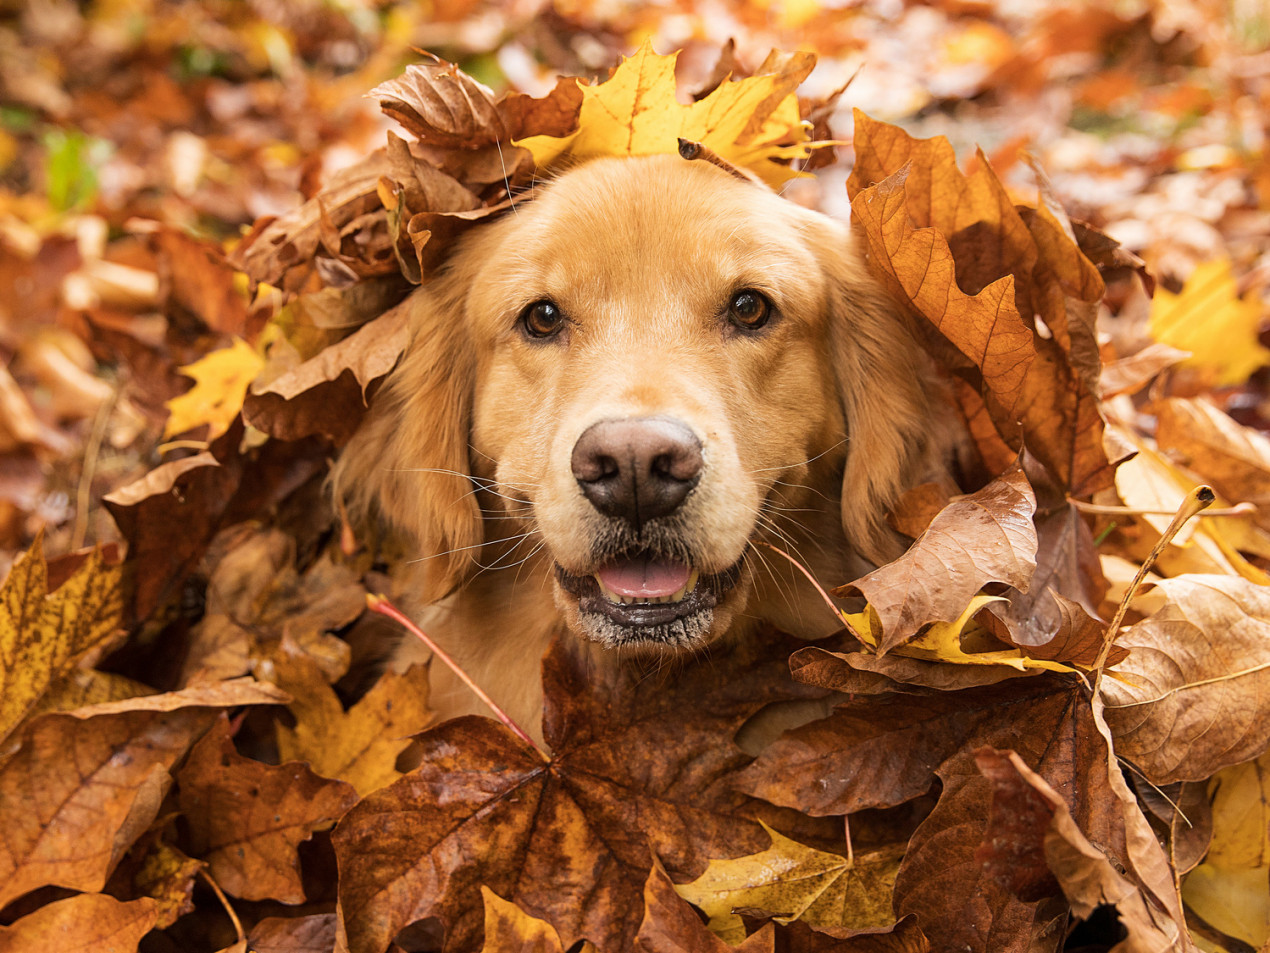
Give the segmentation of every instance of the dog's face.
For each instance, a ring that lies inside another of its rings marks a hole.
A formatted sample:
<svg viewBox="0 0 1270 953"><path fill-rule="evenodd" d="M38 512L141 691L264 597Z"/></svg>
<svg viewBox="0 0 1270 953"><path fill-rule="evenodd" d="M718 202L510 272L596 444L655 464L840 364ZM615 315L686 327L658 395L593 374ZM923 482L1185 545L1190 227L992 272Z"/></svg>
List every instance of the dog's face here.
<svg viewBox="0 0 1270 953"><path fill-rule="evenodd" d="M456 587L478 565L514 565L528 553L551 578L556 603L569 627L587 639L622 649L696 648L730 628L775 555L755 549L759 543L880 554L888 543L880 519L922 446L923 398L902 318L869 280L844 227L712 165L668 157L596 160L558 178L535 199L466 240L443 277L420 293L411 350L335 473L342 492L400 522L438 562L429 577L434 596Z"/></svg>

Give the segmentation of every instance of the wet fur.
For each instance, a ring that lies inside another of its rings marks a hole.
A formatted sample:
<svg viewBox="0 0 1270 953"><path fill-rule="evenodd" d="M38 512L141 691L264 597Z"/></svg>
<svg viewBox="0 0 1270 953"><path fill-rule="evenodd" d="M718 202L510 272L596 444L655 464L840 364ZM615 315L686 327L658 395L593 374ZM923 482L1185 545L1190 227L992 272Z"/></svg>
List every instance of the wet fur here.
<svg viewBox="0 0 1270 953"><path fill-rule="evenodd" d="M706 471L681 511L651 526L663 550L689 553L695 565L714 572L741 558L742 579L715 610L707 631L689 633L692 647L753 636L770 624L809 638L836 628L823 602L783 559L752 541L763 539L795 554L825 584L840 584L901 550L884 517L898 494L936 468L928 377L903 312L883 293L846 226L708 164L664 157L595 160L562 175L497 222L476 229L461 242L444 270L410 298L411 344L332 472L332 486L355 519L383 519L405 535L415 551L409 607L424 626L522 725L537 727L540 708L539 659L555 634L571 628L599 666L623 664L622 652L595 646L596 633L554 581L554 565L582 574L630 540L585 502L568 470L569 449L587 424L606 417L671 414L690 423L705 445ZM779 315L763 332L739 333L724 318L728 296L746 286L760 289L777 304ZM571 318L565 339L545 343L528 339L516 320L527 305L548 296ZM451 675L434 665L432 703L445 717L483 709Z"/></svg>

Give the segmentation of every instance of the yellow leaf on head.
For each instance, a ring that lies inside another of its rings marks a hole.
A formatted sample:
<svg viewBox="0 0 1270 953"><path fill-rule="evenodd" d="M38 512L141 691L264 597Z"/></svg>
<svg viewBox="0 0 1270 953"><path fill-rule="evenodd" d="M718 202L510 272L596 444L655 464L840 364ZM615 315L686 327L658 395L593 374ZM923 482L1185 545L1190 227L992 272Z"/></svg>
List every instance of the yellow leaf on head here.
<svg viewBox="0 0 1270 953"><path fill-rule="evenodd" d="M801 117L796 89L815 63L812 54L796 54L784 60L775 72L720 84L711 94L688 106L676 100L675 65L677 54L660 56L646 42L635 54L621 62L608 81L594 86L581 86L583 98L577 131L566 137L534 136L515 143L531 152L538 167L548 166L564 157L577 160L605 156L638 156L677 153L679 137L700 143L734 165L752 171L774 188L801 174L780 160L804 159L816 145L809 143Z"/></svg>

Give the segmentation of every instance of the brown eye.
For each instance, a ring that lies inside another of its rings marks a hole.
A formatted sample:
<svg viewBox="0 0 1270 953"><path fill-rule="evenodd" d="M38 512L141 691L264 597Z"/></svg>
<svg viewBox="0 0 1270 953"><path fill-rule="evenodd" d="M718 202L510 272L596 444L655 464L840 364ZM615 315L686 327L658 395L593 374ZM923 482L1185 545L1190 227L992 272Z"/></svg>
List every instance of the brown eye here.
<svg viewBox="0 0 1270 953"><path fill-rule="evenodd" d="M767 298L759 292L752 289L744 289L734 295L729 303L728 317L732 324L743 330L752 331L763 327L769 320L771 313L771 305Z"/></svg>
<svg viewBox="0 0 1270 953"><path fill-rule="evenodd" d="M558 307L552 302L548 300L541 300L528 306L521 316L521 322L526 331L531 337L542 338L551 337L560 331L564 323L564 316Z"/></svg>

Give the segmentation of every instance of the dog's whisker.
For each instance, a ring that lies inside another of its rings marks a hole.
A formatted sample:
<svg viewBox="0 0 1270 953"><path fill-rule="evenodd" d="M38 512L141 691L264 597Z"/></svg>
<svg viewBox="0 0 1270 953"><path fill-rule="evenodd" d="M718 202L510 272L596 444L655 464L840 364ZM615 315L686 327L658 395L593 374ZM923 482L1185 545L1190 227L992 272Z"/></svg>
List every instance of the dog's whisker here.
<svg viewBox="0 0 1270 953"><path fill-rule="evenodd" d="M823 457L849 441L849 437L844 438L812 457L794 463L773 467L758 468L747 471L753 474L783 470L801 466L811 463Z"/></svg>
<svg viewBox="0 0 1270 953"><path fill-rule="evenodd" d="M510 542L514 540L521 540L536 533L536 529L525 533L500 539L482 542L410 559L408 562L413 563L421 562L475 549L481 549L487 546Z"/></svg>

